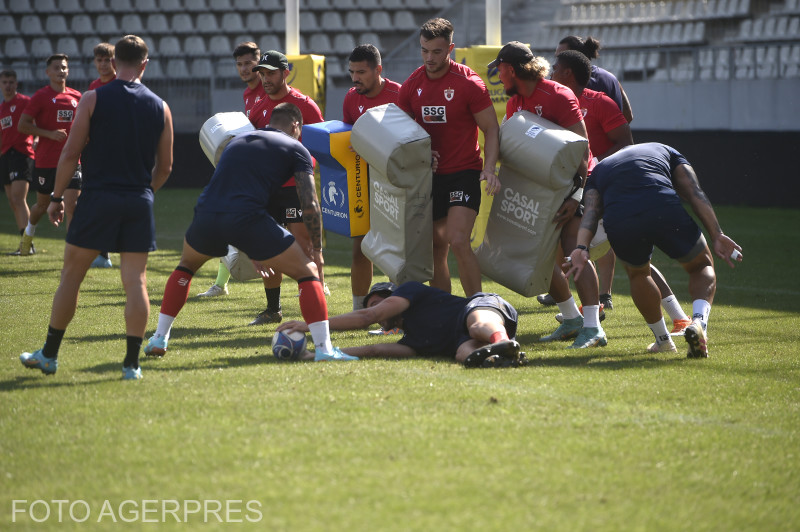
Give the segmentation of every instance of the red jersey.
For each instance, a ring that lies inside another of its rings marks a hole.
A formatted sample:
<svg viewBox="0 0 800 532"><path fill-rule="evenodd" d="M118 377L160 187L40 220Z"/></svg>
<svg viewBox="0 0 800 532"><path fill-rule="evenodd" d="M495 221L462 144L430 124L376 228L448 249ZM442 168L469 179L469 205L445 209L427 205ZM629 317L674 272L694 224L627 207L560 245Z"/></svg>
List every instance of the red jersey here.
<svg viewBox="0 0 800 532"><path fill-rule="evenodd" d="M581 110L587 130L591 149L594 154L605 154L614 144L607 136L608 132L628 123L619 108L611 98L601 92L585 88L579 99Z"/></svg>
<svg viewBox="0 0 800 532"><path fill-rule="evenodd" d="M358 93L353 86L345 95L343 103L343 122L349 124L354 124L357 119L366 111L371 108L390 103L397 103L401 84L384 78L385 82L382 89L379 94L374 97L370 98Z"/></svg>
<svg viewBox="0 0 800 532"><path fill-rule="evenodd" d="M18 130L18 125L22 114L31 98L25 95L17 93L10 101L3 100L0 104L0 154L5 154L11 147L22 154L33 158L34 152L32 147L33 141L33 136L21 134Z"/></svg>
<svg viewBox="0 0 800 532"><path fill-rule="evenodd" d="M48 85L37 91L30 100L23 113L32 116L37 127L47 130L65 129L68 133L71 128L76 108L81 97L81 92L68 87L61 93L55 91ZM35 166L39 168L55 168L66 140L57 142L45 137L40 137L37 148Z"/></svg>
<svg viewBox="0 0 800 532"><path fill-rule="evenodd" d="M115 77L112 77L109 81L103 82L100 77L90 83L88 91L89 90L94 90L107 84L110 83L116 79Z"/></svg>
<svg viewBox="0 0 800 532"><path fill-rule="evenodd" d="M416 69L402 85L398 99L398 106L416 120L431 136L432 150L440 153L437 174L449 174L469 169L481 170L483 166L478 139L478 127L473 115L493 105L483 80L470 68L450 60L450 70L442 77L433 81L427 77L424 65Z"/></svg>
<svg viewBox="0 0 800 532"><path fill-rule="evenodd" d="M324 119L318 106L314 100L293 88L289 86L289 93L284 97L279 100L273 100L266 95L259 100L252 108L248 117L253 125L257 128L263 128L268 125L272 110L279 104L284 103L291 103L295 105L300 109L303 120L303 124L321 123ZM284 187L297 186L294 177L284 184Z"/></svg>
<svg viewBox="0 0 800 532"><path fill-rule="evenodd" d="M537 84L532 94L527 98L519 94L512 96L507 103L506 119L510 118L514 113L523 110L531 112L564 128L569 128L581 121L583 117L578 100L571 89L552 80L542 79ZM590 149L589 158L589 172L593 169L592 155Z"/></svg>
<svg viewBox="0 0 800 532"><path fill-rule="evenodd" d="M243 96L245 115L249 118L251 109L262 99L266 97L266 95L263 86L260 82L252 90L249 86L244 90Z"/></svg>

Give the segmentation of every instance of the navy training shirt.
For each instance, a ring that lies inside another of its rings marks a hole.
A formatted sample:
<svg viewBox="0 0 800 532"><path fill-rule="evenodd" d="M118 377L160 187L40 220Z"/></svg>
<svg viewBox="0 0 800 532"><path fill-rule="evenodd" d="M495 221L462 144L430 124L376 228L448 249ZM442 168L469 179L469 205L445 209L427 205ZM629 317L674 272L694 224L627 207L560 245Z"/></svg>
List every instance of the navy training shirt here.
<svg viewBox="0 0 800 532"><path fill-rule="evenodd" d="M285 183L296 174L313 174L311 155L301 143L282 131L268 127L234 137L224 149L211 180L199 197L196 207L198 211L223 213L248 212L266 210L270 199Z"/></svg>
<svg viewBox="0 0 800 532"><path fill-rule="evenodd" d="M606 158L595 166L591 176L586 185L587 190L596 188L602 197L605 220L615 220L671 204L681 205L681 200L674 188L670 177L679 164L690 165L685 157L672 147L658 143L645 143L628 146Z"/></svg>

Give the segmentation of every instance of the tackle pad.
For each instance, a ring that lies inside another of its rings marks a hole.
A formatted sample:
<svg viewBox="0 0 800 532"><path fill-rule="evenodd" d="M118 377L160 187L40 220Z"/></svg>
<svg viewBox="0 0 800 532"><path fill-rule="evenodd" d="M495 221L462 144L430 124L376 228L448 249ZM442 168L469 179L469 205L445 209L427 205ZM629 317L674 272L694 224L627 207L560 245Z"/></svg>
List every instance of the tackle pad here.
<svg viewBox="0 0 800 532"><path fill-rule="evenodd" d="M366 111L355 123L351 135L351 144L358 154L369 163L369 184L370 228L362 242L362 252L396 284L412 281L425 282L433 278L433 247L431 143L429 134L395 104L386 104Z"/></svg>
<svg viewBox="0 0 800 532"><path fill-rule="evenodd" d="M241 112L225 112L215 114L204 123L199 132L199 139L202 150L215 168L224 149L232 138L240 134L256 130L250 122L248 118Z"/></svg>
<svg viewBox="0 0 800 532"><path fill-rule="evenodd" d="M502 188L493 201L483 241L476 251L482 274L520 294L529 297L548 291L560 232L552 221L557 211L573 188L573 179L589 144L586 139L530 112L522 111L516 113L500 127L500 165L499 178Z"/></svg>

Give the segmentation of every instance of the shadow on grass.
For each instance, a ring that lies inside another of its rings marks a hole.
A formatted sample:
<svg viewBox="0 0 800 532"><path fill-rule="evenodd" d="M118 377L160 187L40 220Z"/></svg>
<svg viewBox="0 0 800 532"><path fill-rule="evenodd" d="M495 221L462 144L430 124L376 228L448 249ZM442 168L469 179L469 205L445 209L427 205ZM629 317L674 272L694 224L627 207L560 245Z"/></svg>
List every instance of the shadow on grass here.
<svg viewBox="0 0 800 532"><path fill-rule="evenodd" d="M108 373L108 378L104 379L89 381L58 380L56 375L46 375L42 374L37 370L26 370L32 373L29 375L20 375L8 380L0 380L0 393L26 389L49 389L93 385L99 384L111 381L121 380L121 363L114 365L116 371Z"/></svg>

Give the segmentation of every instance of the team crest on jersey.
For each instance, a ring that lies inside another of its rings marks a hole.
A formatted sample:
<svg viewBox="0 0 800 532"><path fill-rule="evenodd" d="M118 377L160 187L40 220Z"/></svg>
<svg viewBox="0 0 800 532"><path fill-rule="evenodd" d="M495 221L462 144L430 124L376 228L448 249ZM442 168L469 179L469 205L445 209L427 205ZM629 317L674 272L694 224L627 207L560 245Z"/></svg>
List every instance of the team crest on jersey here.
<svg viewBox="0 0 800 532"><path fill-rule="evenodd" d="M581 108L581 112L584 118L587 116L588 110L587 108Z"/></svg>
<svg viewBox="0 0 800 532"><path fill-rule="evenodd" d="M71 100L71 105L72 103L73 108L76 108L78 104L78 103L75 99Z"/></svg>
<svg viewBox="0 0 800 532"><path fill-rule="evenodd" d="M261 98L259 95L254 101L254 105L258 103L261 99Z"/></svg>
<svg viewBox="0 0 800 532"><path fill-rule="evenodd" d="M363 105L359 105L358 107L359 113L363 113L364 109L364 106Z"/></svg>
<svg viewBox="0 0 800 532"><path fill-rule="evenodd" d="M72 122L73 118L74 110L57 110L57 122Z"/></svg>
<svg viewBox="0 0 800 532"><path fill-rule="evenodd" d="M464 194L463 191L451 191L450 194L450 203L459 203L463 202L464 198Z"/></svg>
<svg viewBox="0 0 800 532"><path fill-rule="evenodd" d="M16 106L17 105L14 105L10 106L10 112L15 112Z"/></svg>
<svg viewBox="0 0 800 532"><path fill-rule="evenodd" d="M541 117L543 108L542 105L536 105L535 108L535 110L538 116Z"/></svg>
<svg viewBox="0 0 800 532"><path fill-rule="evenodd" d="M417 90L418 96L421 96L422 90L422 88L418 88Z"/></svg>
<svg viewBox="0 0 800 532"><path fill-rule="evenodd" d="M444 96L447 101L452 101L452 100L454 96L454 89L450 88L444 90Z"/></svg>

